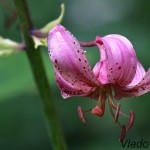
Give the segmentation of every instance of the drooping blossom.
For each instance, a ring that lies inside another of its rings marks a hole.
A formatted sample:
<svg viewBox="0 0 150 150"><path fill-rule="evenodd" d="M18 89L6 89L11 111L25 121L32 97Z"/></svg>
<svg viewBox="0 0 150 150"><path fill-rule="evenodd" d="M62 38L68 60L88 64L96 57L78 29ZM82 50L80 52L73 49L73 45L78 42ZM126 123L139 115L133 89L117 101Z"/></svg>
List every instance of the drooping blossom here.
<svg viewBox="0 0 150 150"><path fill-rule="evenodd" d="M108 98L110 111L114 119L114 122L118 123L122 130L119 140L122 141L126 135L126 131L132 127L134 120L134 113L132 109L129 116L123 113L120 108L120 103L115 104L114 99L118 100L124 97L133 97L142 95L150 90L150 69L146 72L141 64L138 60L134 49L131 43L128 39L123 36L117 34L113 34L109 35L103 37L97 36L95 40L91 42L78 42L76 38L65 28L61 25L57 25L49 32L48 37L48 50L50 58L54 66L55 75L57 84L60 89L63 98L67 98L73 96L82 96L89 97L97 101L97 103L95 107L89 110L93 115L99 116L103 116L105 109L105 103ZM100 59L95 65L93 69L91 67L85 53L83 49L84 46L97 46L100 53ZM129 118L128 124L126 126L121 124L118 119L119 115L122 115ZM82 119L83 123L87 123L84 117L83 111L81 106L78 107L79 117Z"/></svg>

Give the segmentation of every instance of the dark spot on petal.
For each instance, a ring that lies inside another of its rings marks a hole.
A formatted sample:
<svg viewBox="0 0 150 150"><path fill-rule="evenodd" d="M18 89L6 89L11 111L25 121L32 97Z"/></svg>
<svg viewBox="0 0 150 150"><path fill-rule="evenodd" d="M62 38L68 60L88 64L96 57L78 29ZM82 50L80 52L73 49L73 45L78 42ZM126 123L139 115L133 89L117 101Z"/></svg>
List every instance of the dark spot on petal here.
<svg viewBox="0 0 150 150"><path fill-rule="evenodd" d="M86 63L87 63L86 59L85 62Z"/></svg>
<svg viewBox="0 0 150 150"><path fill-rule="evenodd" d="M79 60L80 61L81 61L80 57Z"/></svg>
<svg viewBox="0 0 150 150"><path fill-rule="evenodd" d="M115 64L118 65L118 62Z"/></svg>
<svg viewBox="0 0 150 150"><path fill-rule="evenodd" d="M73 42L74 44L76 43L74 42Z"/></svg>
<svg viewBox="0 0 150 150"><path fill-rule="evenodd" d="M76 51L79 53L79 50Z"/></svg>
<svg viewBox="0 0 150 150"><path fill-rule="evenodd" d="M85 69L85 67L82 68Z"/></svg>
<svg viewBox="0 0 150 150"><path fill-rule="evenodd" d="M118 69L119 71L121 68L121 66L119 66Z"/></svg>
<svg viewBox="0 0 150 150"><path fill-rule="evenodd" d="M57 64L57 59L55 59L55 63Z"/></svg>

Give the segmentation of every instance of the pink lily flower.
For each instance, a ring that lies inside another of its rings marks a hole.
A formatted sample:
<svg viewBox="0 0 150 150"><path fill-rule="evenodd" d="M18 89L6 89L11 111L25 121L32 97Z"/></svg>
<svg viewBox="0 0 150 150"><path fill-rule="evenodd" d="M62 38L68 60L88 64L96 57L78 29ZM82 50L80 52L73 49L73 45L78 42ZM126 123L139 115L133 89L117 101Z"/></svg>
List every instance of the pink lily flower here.
<svg viewBox="0 0 150 150"><path fill-rule="evenodd" d="M132 45L128 39L120 35L115 34L109 35L102 37L97 36L95 40L91 42L78 42L77 40L67 29L60 25L56 25L49 33L48 38L48 49L49 55L51 60L54 65L54 69L57 83L60 90L63 98L67 98L73 96L82 96L89 97L97 101L96 106L88 111L97 116L103 116L105 111L105 103L108 98L110 111L113 117L115 122L121 127L122 131L120 138L120 142L125 138L126 133L132 126L134 122L134 113L131 109L129 117L120 110L120 103L114 104L114 97L117 101L123 97L132 97L139 96L149 91L150 91L150 69L146 72L143 67L138 60L134 49ZM82 47L86 46L97 46L100 52L101 56L100 60L96 64L93 69L91 67L89 63L85 53ZM129 122L128 125L121 125L118 119L120 114L129 118ZM83 123L86 123L81 106L78 107L79 117L82 119Z"/></svg>

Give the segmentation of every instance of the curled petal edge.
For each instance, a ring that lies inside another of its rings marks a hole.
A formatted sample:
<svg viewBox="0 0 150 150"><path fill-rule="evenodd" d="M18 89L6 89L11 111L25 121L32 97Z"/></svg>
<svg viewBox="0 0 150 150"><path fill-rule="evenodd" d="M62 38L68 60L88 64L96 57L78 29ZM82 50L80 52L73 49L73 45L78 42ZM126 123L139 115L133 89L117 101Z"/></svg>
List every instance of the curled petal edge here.
<svg viewBox="0 0 150 150"><path fill-rule="evenodd" d="M150 91L150 68L149 68L145 75L140 82L136 85L132 87L123 87L125 88L120 87L116 87L114 88L115 94L115 99L119 100L120 99L123 97L136 97L144 94Z"/></svg>

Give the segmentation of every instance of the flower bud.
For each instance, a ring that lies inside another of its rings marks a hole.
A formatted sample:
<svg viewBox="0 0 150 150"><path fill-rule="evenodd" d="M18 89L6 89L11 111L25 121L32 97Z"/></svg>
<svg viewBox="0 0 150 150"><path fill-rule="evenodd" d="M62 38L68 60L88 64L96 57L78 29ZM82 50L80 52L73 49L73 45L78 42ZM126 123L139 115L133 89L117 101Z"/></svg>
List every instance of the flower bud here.
<svg viewBox="0 0 150 150"><path fill-rule="evenodd" d="M20 43L18 43L9 39L5 39L2 37L0 37L0 56L5 56L9 55L13 53L15 53L23 49L24 47L24 45Z"/></svg>

